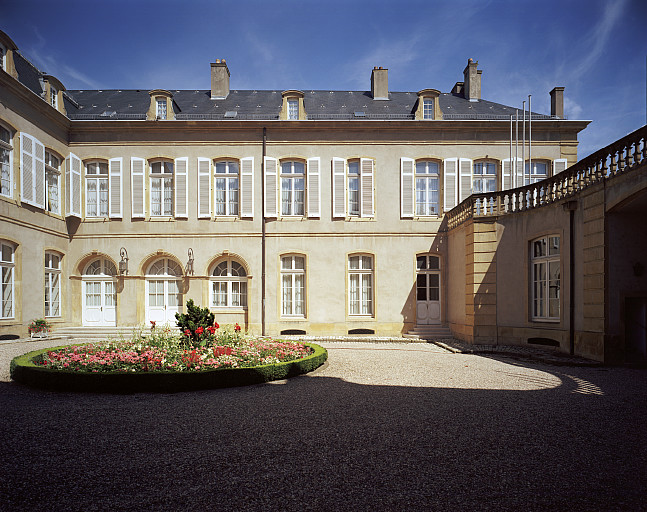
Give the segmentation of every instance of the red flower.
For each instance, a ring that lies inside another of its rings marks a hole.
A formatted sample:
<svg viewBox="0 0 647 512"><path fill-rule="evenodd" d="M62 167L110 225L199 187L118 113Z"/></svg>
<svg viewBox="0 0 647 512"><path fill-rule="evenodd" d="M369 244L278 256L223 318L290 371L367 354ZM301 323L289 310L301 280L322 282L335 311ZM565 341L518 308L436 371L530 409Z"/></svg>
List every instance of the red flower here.
<svg viewBox="0 0 647 512"><path fill-rule="evenodd" d="M235 331L238 332L242 331L241 330L241 328L239 324L237 322L235 326Z"/></svg>
<svg viewBox="0 0 647 512"><path fill-rule="evenodd" d="M197 335L201 335L204 331L203 326L202 328L201 326L197 328L195 332L196 332Z"/></svg>
<svg viewBox="0 0 647 512"><path fill-rule="evenodd" d="M189 329L185 329L184 334L187 336L191 336L191 331Z"/></svg>
<svg viewBox="0 0 647 512"><path fill-rule="evenodd" d="M156 321L150 321L151 325L151 330L155 329L156 323Z"/></svg>
<svg viewBox="0 0 647 512"><path fill-rule="evenodd" d="M213 335L215 333L216 327L212 326L210 326L206 329Z"/></svg>
<svg viewBox="0 0 647 512"><path fill-rule="evenodd" d="M218 323L216 321L214 325L215 329L218 329L220 327Z"/></svg>

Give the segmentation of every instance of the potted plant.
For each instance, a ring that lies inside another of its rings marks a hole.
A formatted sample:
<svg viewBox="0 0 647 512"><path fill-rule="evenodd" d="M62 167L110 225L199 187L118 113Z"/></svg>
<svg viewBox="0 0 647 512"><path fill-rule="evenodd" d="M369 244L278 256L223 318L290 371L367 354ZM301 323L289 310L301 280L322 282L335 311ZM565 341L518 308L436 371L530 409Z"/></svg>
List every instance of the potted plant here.
<svg viewBox="0 0 647 512"><path fill-rule="evenodd" d="M47 338L51 330L51 324L46 321L47 320L40 318L42 319L36 319L31 322L28 328L29 333L31 338Z"/></svg>

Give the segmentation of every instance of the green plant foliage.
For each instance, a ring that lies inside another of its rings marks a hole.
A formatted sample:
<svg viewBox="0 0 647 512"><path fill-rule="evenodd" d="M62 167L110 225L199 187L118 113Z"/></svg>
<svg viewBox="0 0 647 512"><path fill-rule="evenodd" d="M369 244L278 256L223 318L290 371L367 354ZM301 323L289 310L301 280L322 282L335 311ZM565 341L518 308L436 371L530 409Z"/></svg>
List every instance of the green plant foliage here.
<svg viewBox="0 0 647 512"><path fill-rule="evenodd" d="M206 307L202 308L195 305L192 299L188 299L186 306L187 313L175 313L177 325L185 338L186 344L190 346L203 346L208 345L213 335L213 328L215 321L215 315Z"/></svg>

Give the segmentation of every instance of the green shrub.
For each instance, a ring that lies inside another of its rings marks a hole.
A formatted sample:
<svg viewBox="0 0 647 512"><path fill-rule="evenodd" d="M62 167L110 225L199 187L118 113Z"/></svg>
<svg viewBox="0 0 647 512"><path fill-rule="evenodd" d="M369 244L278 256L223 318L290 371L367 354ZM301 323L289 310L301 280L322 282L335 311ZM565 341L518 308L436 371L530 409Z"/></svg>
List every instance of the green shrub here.
<svg viewBox="0 0 647 512"><path fill-rule="evenodd" d="M176 323L184 337L185 343L190 346L202 346L209 345L213 340L213 328L215 321L215 315L206 307L202 308L195 305L192 299L188 299L186 306L187 313L175 313Z"/></svg>

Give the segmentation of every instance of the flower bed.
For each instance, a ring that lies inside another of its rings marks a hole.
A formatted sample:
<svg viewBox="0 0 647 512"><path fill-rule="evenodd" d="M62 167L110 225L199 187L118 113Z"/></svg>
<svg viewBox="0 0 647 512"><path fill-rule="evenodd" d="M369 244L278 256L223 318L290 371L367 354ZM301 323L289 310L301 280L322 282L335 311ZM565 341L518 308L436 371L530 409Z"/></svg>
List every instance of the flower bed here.
<svg viewBox="0 0 647 512"><path fill-rule="evenodd" d="M147 337L138 332L131 340L113 341L53 348L32 352L16 358L11 362L11 375L14 380L31 386L49 389L105 392L174 391L235 386L271 381L309 372L326 362L327 352L321 347L311 344L242 336L239 330L225 331L196 346L187 343L188 337L174 334L169 330L153 330Z"/></svg>

